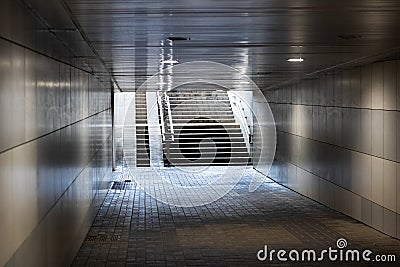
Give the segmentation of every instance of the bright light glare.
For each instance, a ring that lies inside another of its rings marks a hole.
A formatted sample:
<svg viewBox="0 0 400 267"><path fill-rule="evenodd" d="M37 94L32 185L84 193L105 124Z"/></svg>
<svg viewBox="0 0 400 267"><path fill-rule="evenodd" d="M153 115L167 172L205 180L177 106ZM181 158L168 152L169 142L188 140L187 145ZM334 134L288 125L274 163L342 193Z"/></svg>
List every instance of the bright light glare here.
<svg viewBox="0 0 400 267"><path fill-rule="evenodd" d="M168 59L170 60L162 60L161 63L166 64L175 64L179 63L178 60L174 60Z"/></svg>
<svg viewBox="0 0 400 267"><path fill-rule="evenodd" d="M302 58L290 58L286 60L289 62L302 62L305 60Z"/></svg>

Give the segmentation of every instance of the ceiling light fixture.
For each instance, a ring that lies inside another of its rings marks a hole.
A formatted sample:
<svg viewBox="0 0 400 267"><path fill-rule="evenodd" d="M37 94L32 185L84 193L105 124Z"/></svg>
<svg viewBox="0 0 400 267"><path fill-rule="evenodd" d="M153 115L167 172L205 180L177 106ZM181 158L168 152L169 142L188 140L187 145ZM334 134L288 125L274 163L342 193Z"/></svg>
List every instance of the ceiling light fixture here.
<svg viewBox="0 0 400 267"><path fill-rule="evenodd" d="M300 57L298 58L288 58L287 61L290 62L303 62L304 60L304 59Z"/></svg>
<svg viewBox="0 0 400 267"><path fill-rule="evenodd" d="M171 59L167 59L169 60L161 60L161 63L166 64L176 64L180 62L177 60Z"/></svg>
<svg viewBox="0 0 400 267"><path fill-rule="evenodd" d="M167 38L168 40L173 41L184 41L191 40L191 38L189 37L173 36L171 36Z"/></svg>

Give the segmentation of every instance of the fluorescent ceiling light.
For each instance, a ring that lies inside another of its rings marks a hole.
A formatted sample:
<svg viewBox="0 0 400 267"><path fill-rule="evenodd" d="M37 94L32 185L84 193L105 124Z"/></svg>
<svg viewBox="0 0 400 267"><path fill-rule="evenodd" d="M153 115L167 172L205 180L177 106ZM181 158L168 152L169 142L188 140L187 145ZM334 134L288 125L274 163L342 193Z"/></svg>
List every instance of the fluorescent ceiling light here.
<svg viewBox="0 0 400 267"><path fill-rule="evenodd" d="M303 62L304 60L304 59L300 57L298 58L288 58L287 61L290 62Z"/></svg>
<svg viewBox="0 0 400 267"><path fill-rule="evenodd" d="M161 63L166 64L175 64L179 63L178 60L168 59L170 60L162 60Z"/></svg>

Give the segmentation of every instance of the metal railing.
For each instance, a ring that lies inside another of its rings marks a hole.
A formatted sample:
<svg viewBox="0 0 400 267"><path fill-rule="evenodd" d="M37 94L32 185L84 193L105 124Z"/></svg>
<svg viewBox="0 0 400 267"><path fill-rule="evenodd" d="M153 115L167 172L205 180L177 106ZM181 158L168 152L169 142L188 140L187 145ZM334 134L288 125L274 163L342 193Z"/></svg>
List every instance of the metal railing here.
<svg viewBox="0 0 400 267"><path fill-rule="evenodd" d="M160 114L161 122L162 138L164 142L167 141L174 141L174 131L171 111L169 97L166 92L159 91L158 94L158 103Z"/></svg>
<svg viewBox="0 0 400 267"><path fill-rule="evenodd" d="M236 107L238 111L239 123L242 124L242 128L244 129L246 136L247 141L250 145L252 143L252 139L251 128L250 124L248 122L248 118L244 112L245 109L242 103L242 100L237 96L233 94L232 93L233 99L233 104L237 106Z"/></svg>
<svg viewBox="0 0 400 267"><path fill-rule="evenodd" d="M172 141L174 141L174 129L173 125L172 114L170 105L169 96L168 97L167 92L164 92L165 96L165 100L167 105L167 109L169 122L169 132L171 140Z"/></svg>
<svg viewBox="0 0 400 267"><path fill-rule="evenodd" d="M161 91L157 92L158 105L160 114L160 119L162 134L162 140L165 141L165 125L164 114L164 110L161 95Z"/></svg>

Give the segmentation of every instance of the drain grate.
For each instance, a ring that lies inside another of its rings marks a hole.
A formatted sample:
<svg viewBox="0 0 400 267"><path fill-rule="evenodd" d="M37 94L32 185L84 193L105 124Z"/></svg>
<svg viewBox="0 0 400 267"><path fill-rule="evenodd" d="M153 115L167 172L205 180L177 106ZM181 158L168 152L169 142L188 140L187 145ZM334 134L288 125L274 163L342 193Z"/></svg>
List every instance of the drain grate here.
<svg viewBox="0 0 400 267"><path fill-rule="evenodd" d="M117 181L113 182L113 183L111 187L111 189L118 190L124 190L126 185L125 182Z"/></svg>
<svg viewBox="0 0 400 267"><path fill-rule="evenodd" d="M120 235L99 235L97 236L88 236L86 237L86 241L91 242L101 242L114 241L118 241L122 238L121 237Z"/></svg>

